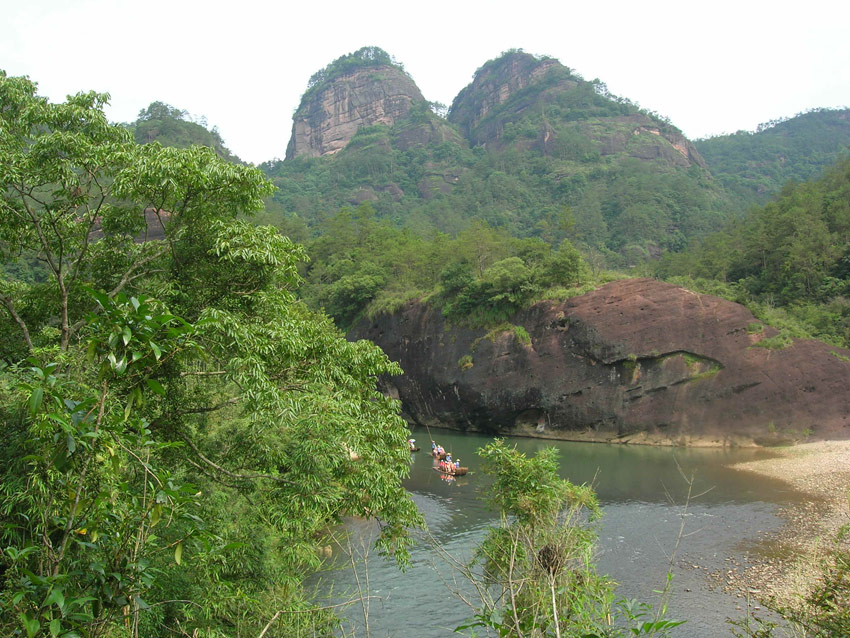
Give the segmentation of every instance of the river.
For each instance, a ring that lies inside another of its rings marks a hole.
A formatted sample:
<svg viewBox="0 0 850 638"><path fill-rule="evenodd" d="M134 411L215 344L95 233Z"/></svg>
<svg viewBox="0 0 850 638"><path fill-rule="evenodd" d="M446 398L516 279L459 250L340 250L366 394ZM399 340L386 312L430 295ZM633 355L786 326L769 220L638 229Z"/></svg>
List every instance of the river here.
<svg viewBox="0 0 850 638"><path fill-rule="evenodd" d="M560 449L561 475L574 483L594 485L604 511L599 530L598 570L619 582L618 595L654 603L658 597L653 591L664 588L671 552L676 551L668 617L689 621L674 632L675 637L702 638L731 635L726 619L742 617L746 604L741 598L723 592L709 576L747 563L763 534L778 529L782 522L778 515L779 508L803 498L782 483L748 473L728 470L728 464L770 456L770 451L755 449L710 449L612 445L519 438L510 441L529 456L547 445ZM401 637L432 638L455 635L452 631L471 617L471 611L453 592L455 573L429 542L422 541L412 550L412 567L404 573L372 554L358 572L362 589L368 575L370 596L369 625L371 638ZM464 560L498 518L485 502L489 478L480 472L476 450L491 440L489 436L432 429L430 433L472 472L467 476L448 481L432 469L429 435L422 429L413 432L423 451L412 455L411 475L404 483L424 516L431 534L450 554ZM321 590L333 583L336 603L355 592L357 582L351 569L339 569L322 575ZM343 612L350 630L365 636L362 607L354 604ZM355 539L368 539L374 531L374 525L360 521L347 522ZM686 478L692 480L692 497L685 510L689 487ZM676 550L676 540L684 519L684 534Z"/></svg>

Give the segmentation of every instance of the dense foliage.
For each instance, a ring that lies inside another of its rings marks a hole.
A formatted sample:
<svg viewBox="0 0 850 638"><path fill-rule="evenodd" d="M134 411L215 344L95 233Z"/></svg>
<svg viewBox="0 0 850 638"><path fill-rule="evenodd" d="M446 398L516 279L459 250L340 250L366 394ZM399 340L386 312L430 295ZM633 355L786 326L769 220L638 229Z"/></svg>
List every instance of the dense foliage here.
<svg viewBox="0 0 850 638"><path fill-rule="evenodd" d="M791 180L800 182L818 178L823 170L845 156L850 145L850 110L817 109L788 119L764 123L755 132L745 131L696 141L695 145L709 164L712 174L744 205L755 203L763 204Z"/></svg>
<svg viewBox="0 0 850 638"><path fill-rule="evenodd" d="M193 121L187 112L160 102L153 102L147 108L140 111L139 116L134 123L127 125L137 143L144 144L156 141L164 146L180 148L186 148L190 146L205 146L213 149L220 158L239 164L243 163L226 146L216 127L209 130L203 117L200 123Z"/></svg>
<svg viewBox="0 0 850 638"><path fill-rule="evenodd" d="M434 114L426 101L414 105L409 114L391 127L379 124L361 128L341 152L317 158L298 157L282 162L271 162L260 166L279 188L273 199L283 226L316 233L328 214L345 206L370 201L379 216L425 237L435 231L454 235L478 219L518 237L540 237L554 246L568 236L558 221L566 207L575 221L569 238L579 247L604 254L611 266L639 263L663 250L678 250L686 245L688 239L719 228L732 212L726 195L703 167L689 164L663 135L680 135L670 124L624 100L609 95L600 81L587 82L556 62L540 76L493 107L479 123L468 114L479 101L494 98L488 83L471 85L457 98L447 121ZM540 62L527 54L511 53L483 67L496 83L515 60L534 66Z"/></svg>
<svg viewBox="0 0 850 638"><path fill-rule="evenodd" d="M695 278L717 282L713 291L754 306L758 314L769 315L772 309L779 308L796 321L787 327L789 336L810 336L831 341L842 346L850 346L850 187L850 158L834 166L818 181L798 184L789 183L774 201L761 208L753 209L744 220L732 225L728 230L709 237L686 252L671 256L659 265L658 273L666 277L688 277L690 286ZM773 316L772 324L782 323L782 318Z"/></svg>
<svg viewBox="0 0 850 638"><path fill-rule="evenodd" d="M321 235L308 246L313 260L305 270L304 296L309 304L325 308L341 326L350 326L359 315L395 310L411 299L428 298L440 307L450 321L485 324L502 321L534 299L542 297L562 297L576 294L576 287L593 279L590 269L569 240L563 240L556 249L538 238L518 239L479 220L453 237L437 232L426 238L396 227L386 220L378 220L374 208L366 202L355 209L344 208L320 227Z"/></svg>
<svg viewBox="0 0 850 638"><path fill-rule="evenodd" d="M0 263L35 260L39 276L16 280L8 267L0 278L0 418L5 439L0 454L0 631L5 637L190 636L327 635L335 623L330 613L314 610L302 589L304 574L321 566L319 550L344 514L380 520L379 550L406 563L409 531L421 518L399 482L408 470L407 433L396 403L375 390L376 376L401 372L372 343L348 343L327 318L307 310L295 297L303 251L272 228L253 226L238 218L259 209L272 188L258 170L224 162L209 148L178 149L134 142L125 128L109 125L102 111L107 96L86 92L57 105L38 96L33 82L0 74ZM152 241L148 234L155 219L164 221L164 238Z"/></svg>
<svg viewBox="0 0 850 638"><path fill-rule="evenodd" d="M479 450L483 470L494 477L489 501L501 514L501 524L490 528L487 535L477 548L471 567L465 573L477 584L480 606L473 622L462 628L489 627L499 636L554 638L577 636L585 638L616 638L628 636L669 636L671 630L683 622L666 620L663 604L654 614L650 606L635 601L615 600L615 582L596 573L593 559L596 537L594 523L601 513L595 495L591 487L574 485L558 476L557 449L548 447L530 459L499 439Z"/></svg>

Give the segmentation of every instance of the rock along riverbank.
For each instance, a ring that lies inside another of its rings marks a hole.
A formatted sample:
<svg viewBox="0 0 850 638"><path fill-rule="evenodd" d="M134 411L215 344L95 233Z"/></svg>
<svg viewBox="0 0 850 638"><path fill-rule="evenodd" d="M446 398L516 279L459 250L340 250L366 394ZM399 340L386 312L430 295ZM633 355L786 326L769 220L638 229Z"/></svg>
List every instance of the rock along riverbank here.
<svg viewBox="0 0 850 638"><path fill-rule="evenodd" d="M515 436L533 436L566 440L679 445L779 445L802 439L850 439L850 352L818 341L797 339L789 344L774 343L778 331L761 323L743 305L650 279L630 279L611 282L590 293L562 301L542 301L511 316L510 321L490 329L446 323L439 307L414 301L396 312L363 320L349 336L375 341L406 373L384 381L387 393L400 399L406 416L416 424Z"/></svg>

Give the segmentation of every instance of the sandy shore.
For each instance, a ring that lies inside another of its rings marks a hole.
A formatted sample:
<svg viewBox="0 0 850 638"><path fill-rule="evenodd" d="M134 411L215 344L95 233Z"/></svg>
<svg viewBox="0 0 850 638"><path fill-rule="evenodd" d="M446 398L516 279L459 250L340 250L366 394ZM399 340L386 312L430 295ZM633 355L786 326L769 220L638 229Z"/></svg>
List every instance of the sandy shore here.
<svg viewBox="0 0 850 638"><path fill-rule="evenodd" d="M779 531L766 536L760 544L759 556L747 566L726 575L726 589L759 600L775 597L783 603L794 604L817 574L818 558L829 547L836 532L844 524L850 522L850 507L848 503L848 489L850 485L850 440L813 442L785 448L776 448L777 457L732 465L732 469L756 473L785 481L808 497L795 506L784 509L781 513L786 522Z"/></svg>

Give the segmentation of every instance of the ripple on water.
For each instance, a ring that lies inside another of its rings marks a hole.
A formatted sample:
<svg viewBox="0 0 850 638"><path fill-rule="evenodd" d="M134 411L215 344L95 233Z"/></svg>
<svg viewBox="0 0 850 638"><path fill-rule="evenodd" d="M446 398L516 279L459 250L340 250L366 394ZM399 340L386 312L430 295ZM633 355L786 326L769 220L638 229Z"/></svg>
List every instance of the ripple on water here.
<svg viewBox="0 0 850 638"><path fill-rule="evenodd" d="M561 452L562 474L576 483L593 483L603 506L604 515L599 525L599 572L611 575L620 585L618 592L626 597L652 601L652 591L662 589L683 518L683 506L689 489L685 476L693 483L692 493L701 495L692 500L684 514L685 528L675 557L670 616L689 620L675 635L682 638L711 638L729 633L724 620L740 615L741 601L715 587L707 574L728 568L730 556L740 563L746 562L747 545L741 539L753 538L782 524L777 515L778 504L794 502L800 497L781 483L726 469L728 464L760 455L754 451L690 450L581 444L524 439L515 441L520 450L532 454L545 445L555 445ZM466 587L428 541L420 540L411 552L412 567L403 574L373 554L367 561L372 595L379 596L370 607L370 631L374 638L412 636L427 638L452 635L452 630L470 617L472 612L451 590ZM475 450L490 441L488 437L433 430L432 434L470 468L474 474L448 482L433 470L428 454L415 454L409 479L404 480L434 539L459 561L468 560L475 545L498 518L485 504L489 482L477 466ZM331 573L334 586L353 590L355 581L349 569ZM355 534L371 538L375 525L359 521L347 525ZM346 614L353 624L362 623L362 610L351 607ZM415 437L425 441L425 432Z"/></svg>

